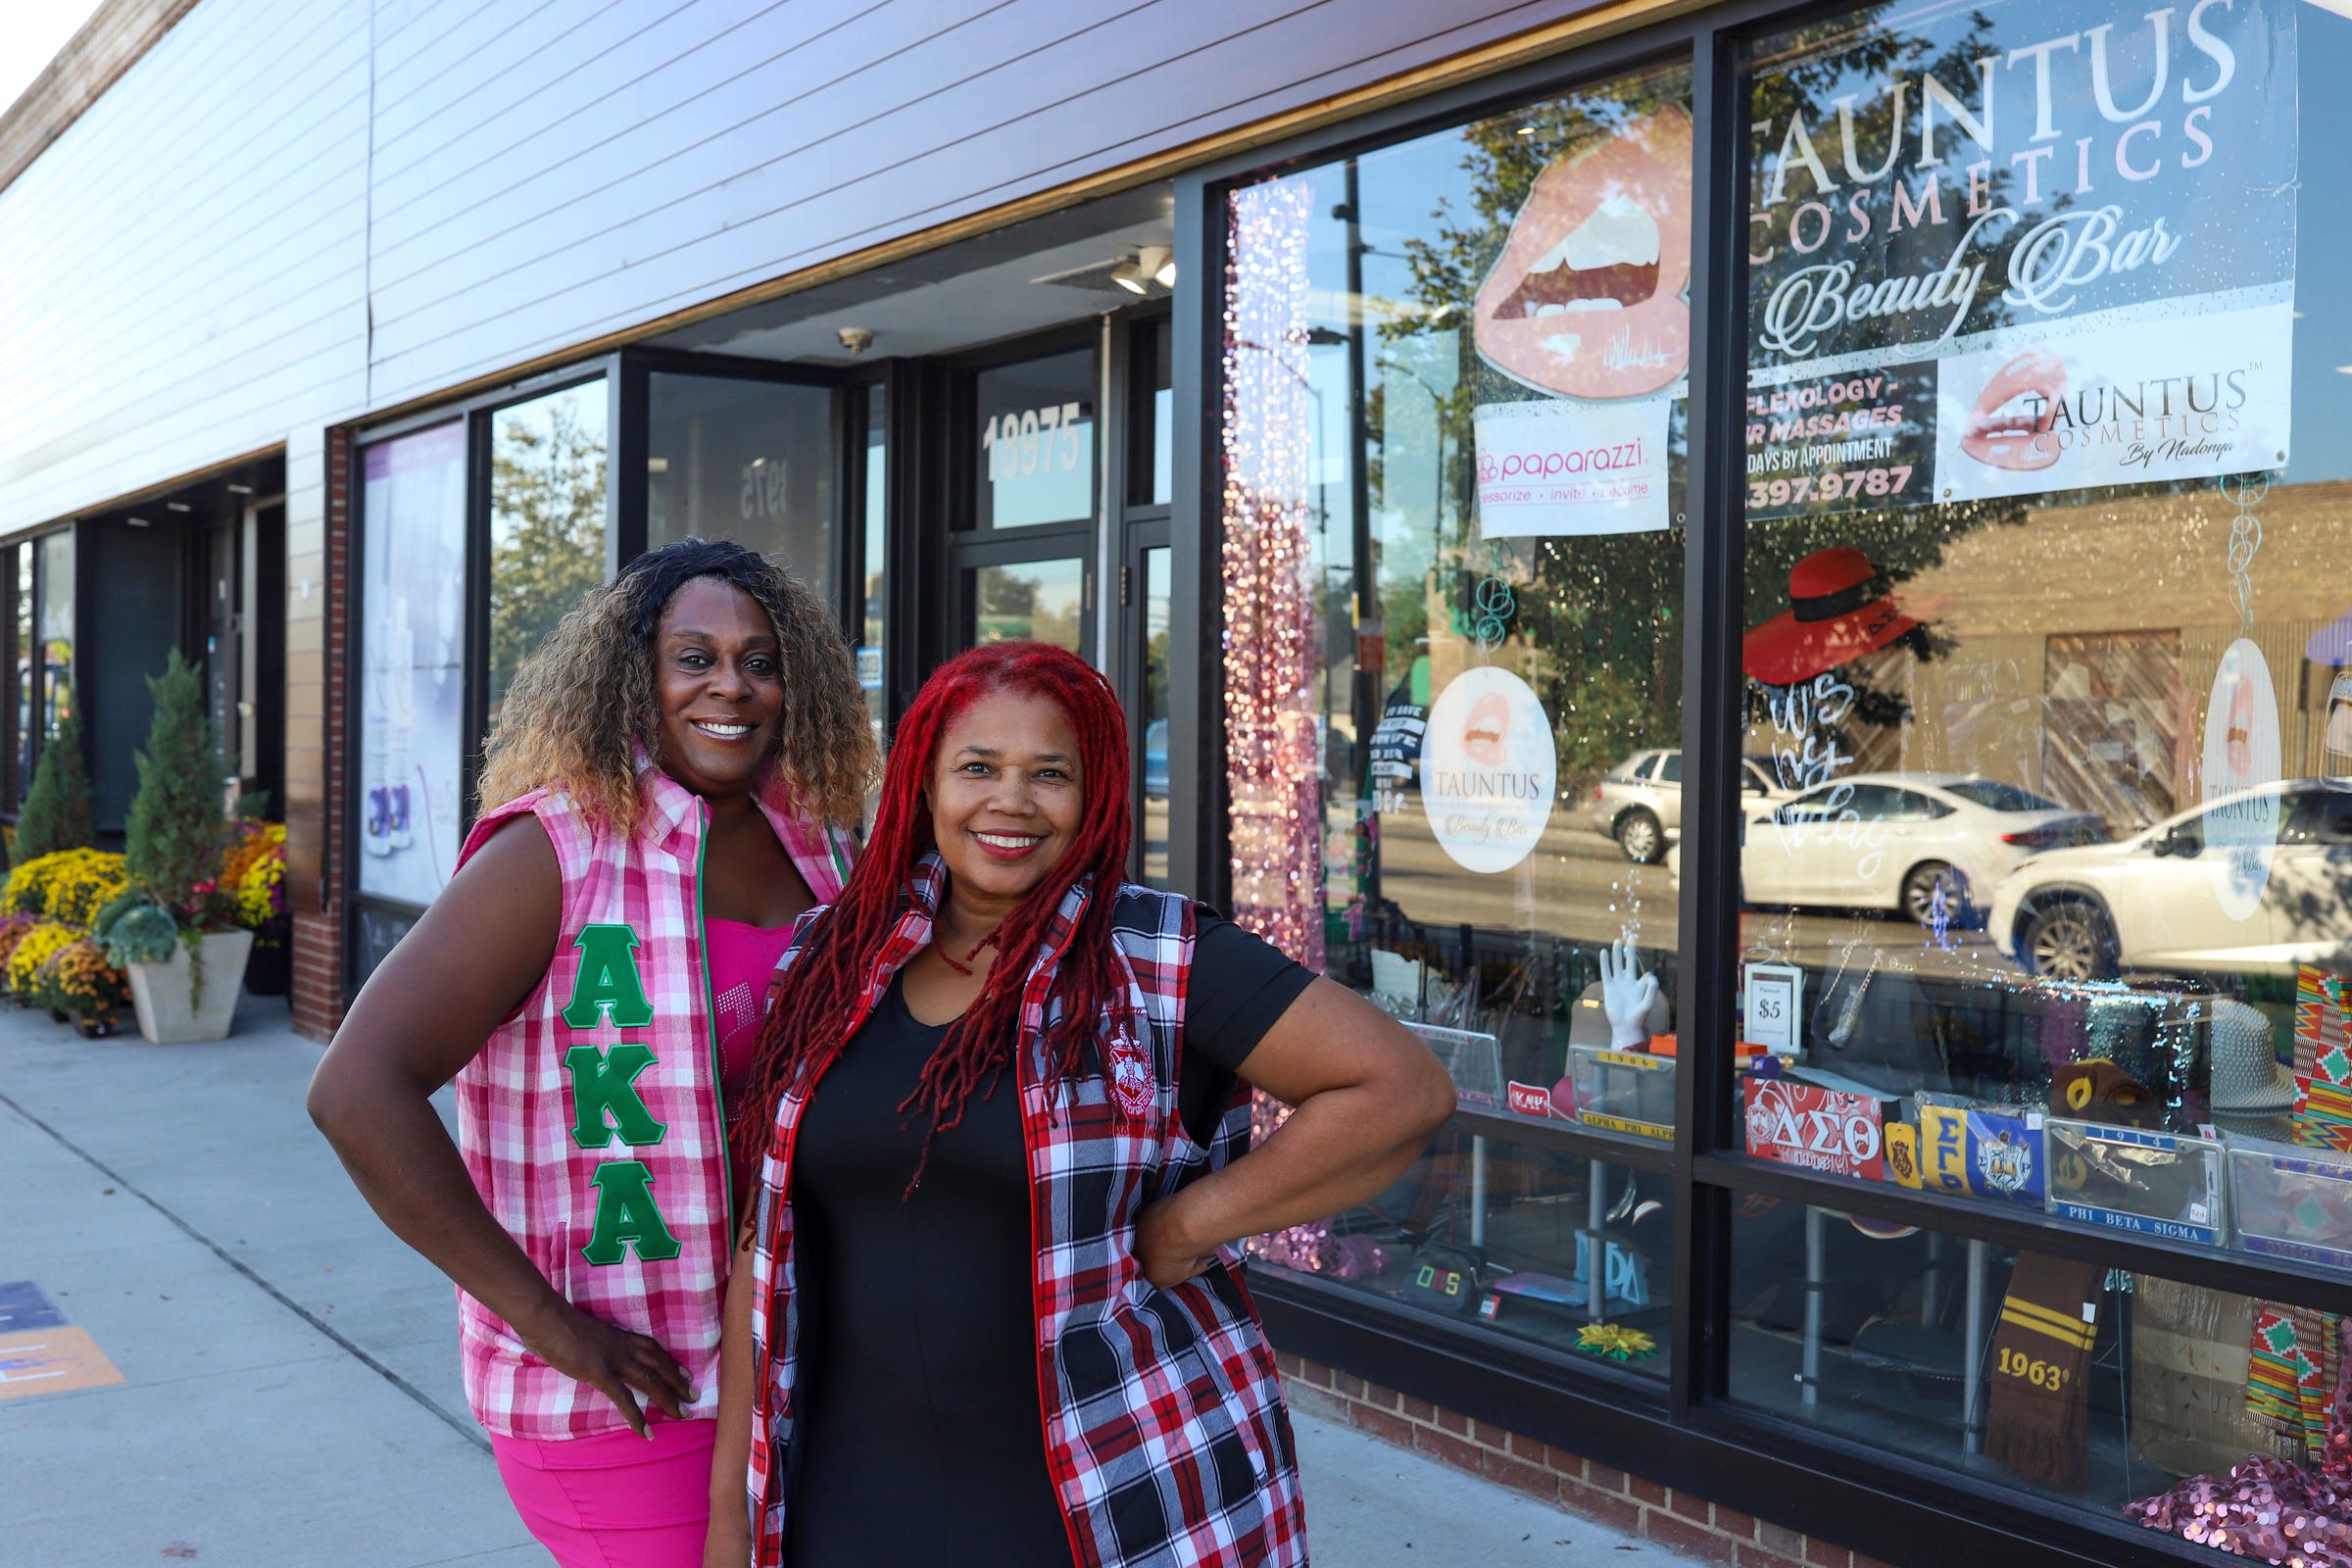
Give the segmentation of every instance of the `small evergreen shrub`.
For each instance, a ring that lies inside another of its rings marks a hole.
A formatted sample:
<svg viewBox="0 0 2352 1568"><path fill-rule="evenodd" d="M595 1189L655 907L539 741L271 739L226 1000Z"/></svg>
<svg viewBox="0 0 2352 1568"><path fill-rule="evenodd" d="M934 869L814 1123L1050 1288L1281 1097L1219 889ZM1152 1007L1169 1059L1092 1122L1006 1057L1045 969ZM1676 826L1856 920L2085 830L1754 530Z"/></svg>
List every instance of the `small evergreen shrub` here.
<svg viewBox="0 0 2352 1568"><path fill-rule="evenodd" d="M204 709L199 675L173 649L162 675L148 679L156 707L147 746L134 757L138 782L126 823L125 860L129 883L183 921L192 935L231 926L217 887L228 831L220 780L220 758L210 719Z"/></svg>
<svg viewBox="0 0 2352 1568"><path fill-rule="evenodd" d="M32 784L22 808L11 850L12 864L20 865L52 853L90 845L93 836L92 788L84 763L78 708L70 685L63 692L64 714L42 748Z"/></svg>

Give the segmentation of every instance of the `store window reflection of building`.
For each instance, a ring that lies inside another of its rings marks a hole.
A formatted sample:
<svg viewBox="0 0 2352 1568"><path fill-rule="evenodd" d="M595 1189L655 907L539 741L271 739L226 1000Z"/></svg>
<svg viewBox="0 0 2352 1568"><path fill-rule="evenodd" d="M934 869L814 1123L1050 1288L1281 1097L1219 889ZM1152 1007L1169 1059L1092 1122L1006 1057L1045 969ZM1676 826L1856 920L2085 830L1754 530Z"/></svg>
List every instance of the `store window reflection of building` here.
<svg viewBox="0 0 2352 1568"><path fill-rule="evenodd" d="M974 623L972 640L977 643L1036 640L1083 654L1085 625L1085 569L1077 559L1055 559L1010 565L979 567L971 572Z"/></svg>
<svg viewBox="0 0 2352 1568"><path fill-rule="evenodd" d="M498 411L491 417L491 464L487 717L494 725L514 673L561 618L605 578L607 564L607 385L600 379Z"/></svg>
<svg viewBox="0 0 2352 1568"><path fill-rule="evenodd" d="M866 698L877 743L882 742L888 714L884 671L887 573L887 437L885 386L877 382L864 392L864 440L862 458L862 556L864 572L857 659L858 680Z"/></svg>
<svg viewBox="0 0 2352 1568"><path fill-rule="evenodd" d="M1463 1110L1401 1191L1357 1212L1265 1242L1267 1260L1583 1355L1660 1372L1670 1312L1663 1186L1639 1165L1674 1140L1676 901L1670 872L1653 851L1630 855L1592 808L1611 769L1681 746L1682 447L1689 343L1690 126L1686 74L1662 71L1237 190L1228 206L1224 557L1227 725L1234 914L1417 1028L1452 1070ZM1423 1277L1464 1280L1459 1297L1433 1298ZM1583 1135L1574 1148L1541 1141L1553 1126ZM1679 831L1679 814L1663 810L1660 848Z"/></svg>
<svg viewBox="0 0 2352 1568"><path fill-rule="evenodd" d="M688 536L730 539L778 560L830 604L833 593L834 393L829 387L657 372L649 377L648 546L655 549Z"/></svg>
<svg viewBox="0 0 2352 1568"><path fill-rule="evenodd" d="M2352 488L2333 429L2352 409L2352 320L2340 307L2352 149L2297 132L2296 102L2352 72L2352 21L2286 0L2176 14L2003 2L1765 40L1751 70L1744 749L1768 773L1740 807L1743 1149L1834 1183L1821 1205L1742 1193L1736 1244L1732 1395L1870 1443L2269 1558L2352 1531L2352 1509L2318 1497L2323 1433L2343 1399L2341 1324L2296 1306L1845 1214L1836 1194L1857 1183L1935 1192L2046 1222L2291 1259L2322 1273L2352 1265L2352 780L2328 729L2339 671L2352 661ZM2099 50L2037 83L1977 68L2080 25ZM2086 268L2107 235L2132 253L2156 242L2168 265ZM2116 113L2124 80L2167 110L2163 122ZM1966 228L1963 272L1930 275Z"/></svg>

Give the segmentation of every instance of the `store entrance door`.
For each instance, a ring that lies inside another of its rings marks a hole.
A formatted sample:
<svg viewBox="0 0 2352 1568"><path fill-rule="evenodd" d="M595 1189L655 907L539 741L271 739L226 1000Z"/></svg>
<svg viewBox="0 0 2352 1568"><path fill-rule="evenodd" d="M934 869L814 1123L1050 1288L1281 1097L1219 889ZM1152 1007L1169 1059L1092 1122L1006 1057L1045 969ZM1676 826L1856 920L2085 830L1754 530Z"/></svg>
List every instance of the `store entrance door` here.
<svg viewBox="0 0 2352 1568"><path fill-rule="evenodd" d="M1095 566L1100 557L1100 433L1103 393L1099 336L1091 325L958 360L951 371L950 472L956 483L952 651L1000 641L1034 640L1059 645L1092 661L1097 656Z"/></svg>

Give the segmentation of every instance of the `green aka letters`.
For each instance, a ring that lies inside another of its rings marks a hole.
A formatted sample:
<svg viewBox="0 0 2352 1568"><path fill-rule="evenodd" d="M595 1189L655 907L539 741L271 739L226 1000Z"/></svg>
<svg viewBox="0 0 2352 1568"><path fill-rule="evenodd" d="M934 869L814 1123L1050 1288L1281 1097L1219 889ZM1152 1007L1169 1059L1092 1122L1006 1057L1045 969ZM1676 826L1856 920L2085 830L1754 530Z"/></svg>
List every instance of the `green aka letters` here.
<svg viewBox="0 0 2352 1568"><path fill-rule="evenodd" d="M666 1125L654 1118L634 1086L638 1076L658 1058L642 1042L619 1042L609 1049L590 1044L575 1045L565 1052L573 1140L583 1151L607 1148L616 1135L624 1146L639 1147L660 1143ZM626 924L590 924L574 939L582 956L570 999L560 1014L571 1029L646 1027L655 1017L633 959L638 939ZM592 1237L581 1252L592 1265L618 1264L631 1246L645 1262L676 1258L683 1248L665 1223L652 1193L652 1175L641 1159L601 1162L592 1179L599 1192Z"/></svg>

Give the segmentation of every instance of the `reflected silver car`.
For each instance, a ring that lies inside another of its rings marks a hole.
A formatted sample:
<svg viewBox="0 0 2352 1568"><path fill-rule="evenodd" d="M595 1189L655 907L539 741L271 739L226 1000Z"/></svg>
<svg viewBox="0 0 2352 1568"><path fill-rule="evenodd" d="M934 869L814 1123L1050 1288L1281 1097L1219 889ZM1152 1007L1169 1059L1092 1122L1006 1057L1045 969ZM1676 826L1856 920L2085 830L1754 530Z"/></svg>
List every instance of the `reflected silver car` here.
<svg viewBox="0 0 2352 1568"><path fill-rule="evenodd" d="M1615 840L1628 859L1641 863L1657 863L1680 834L1682 757L1678 749L1651 749L1635 753L1607 772L1595 785L1589 817L1595 829ZM1770 762L1743 757L1740 760L1741 794L1755 801L1784 801L1790 793L1780 786Z"/></svg>

